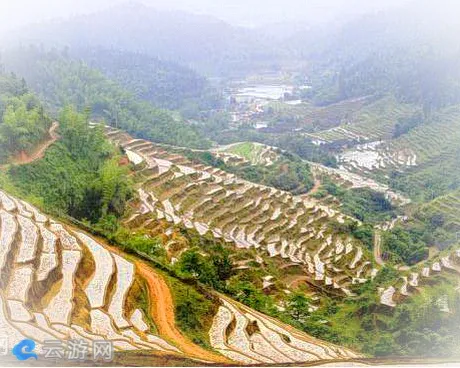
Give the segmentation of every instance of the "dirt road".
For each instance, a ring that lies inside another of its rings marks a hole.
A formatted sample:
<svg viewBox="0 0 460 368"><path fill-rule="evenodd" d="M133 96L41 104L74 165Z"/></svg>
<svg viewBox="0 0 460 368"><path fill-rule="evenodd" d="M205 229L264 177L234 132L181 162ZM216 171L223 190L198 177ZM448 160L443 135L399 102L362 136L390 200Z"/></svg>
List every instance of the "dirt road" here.
<svg viewBox="0 0 460 368"><path fill-rule="evenodd" d="M159 336L171 342L188 357L206 362L210 362L230 365L233 363L226 358L216 353L207 350L199 346L183 335L177 327L175 320L175 312L174 302L169 287L165 281L153 268L143 261L129 257L116 247L107 245L101 237L92 237L96 239L108 250L134 262L137 274L147 281L149 297L152 302L150 306L150 312L152 317L159 332Z"/></svg>
<svg viewBox="0 0 460 368"><path fill-rule="evenodd" d="M374 257L376 261L377 264L381 266L384 266L385 264L382 258L381 257L381 236L380 231L376 229L375 231L374 240Z"/></svg>
<svg viewBox="0 0 460 368"><path fill-rule="evenodd" d="M310 191L306 194L310 196L316 193L320 189L321 185L321 181L319 179L315 179L314 184L314 185Z"/></svg>
<svg viewBox="0 0 460 368"><path fill-rule="evenodd" d="M188 356L207 361L230 364L231 362L222 356L199 347L183 335L178 329L175 324L174 305L171 293L168 286L163 278L152 270L153 269L142 261L136 261L136 267L139 274L147 281L150 297L153 302L150 307L151 313L158 329L160 335L174 342L178 348L184 352Z"/></svg>
<svg viewBox="0 0 460 368"><path fill-rule="evenodd" d="M43 158L46 151L49 147L59 139L59 135L55 132L59 126L59 122L53 122L49 130L49 139L48 139L37 146L33 152L29 156L23 152L18 155L12 159L12 164L18 165L22 165L31 163L39 159Z"/></svg>

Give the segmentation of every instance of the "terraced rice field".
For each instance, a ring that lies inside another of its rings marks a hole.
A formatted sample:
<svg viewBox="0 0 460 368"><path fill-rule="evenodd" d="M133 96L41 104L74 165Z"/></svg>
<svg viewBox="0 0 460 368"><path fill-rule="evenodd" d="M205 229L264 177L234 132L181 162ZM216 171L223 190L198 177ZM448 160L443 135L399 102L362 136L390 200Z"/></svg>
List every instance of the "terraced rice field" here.
<svg viewBox="0 0 460 368"><path fill-rule="evenodd" d="M356 146L354 149L343 152L337 157L340 164L340 168L351 172L355 172L363 174L370 173L377 171L399 170L418 165L418 157L414 150L407 147L400 149L393 149L386 142L377 142L379 141Z"/></svg>
<svg viewBox="0 0 460 368"><path fill-rule="evenodd" d="M458 142L460 138L460 106L455 106L444 110L434 115L431 122L420 126L414 129L410 132L393 141L390 146L396 150L406 148L410 148L417 156L417 163L424 163L441 157L445 154L451 152L453 148L458 147Z"/></svg>
<svg viewBox="0 0 460 368"><path fill-rule="evenodd" d="M298 361L311 362L322 360L353 359L360 356L350 350L341 348L332 344L326 343L313 338L273 319L224 297L220 298L221 305L214 319L210 332L210 340L212 347L230 359L246 364L270 364L293 363Z"/></svg>
<svg viewBox="0 0 460 368"><path fill-rule="evenodd" d="M269 106L273 111L274 117L279 116L279 120L283 121L285 117L289 117L290 121L294 120L297 127L311 130L312 128L321 130L334 128L350 121L352 117L365 107L371 97L362 97L343 101L323 107L318 107L308 103L303 103L296 105L290 105L280 102L272 102Z"/></svg>
<svg viewBox="0 0 460 368"><path fill-rule="evenodd" d="M361 173L369 173L373 171L380 171L387 172L391 170L398 170L403 171L411 167L438 162L447 158L454 153L457 149L460 136L460 107L456 106L444 110L434 115L430 122L419 126L396 139L382 142L378 141L358 146L355 148L344 152L338 157L342 167L349 171Z"/></svg>
<svg viewBox="0 0 460 368"><path fill-rule="evenodd" d="M117 352L136 351L152 352L156 354L183 357L210 363L247 364L257 362L310 362L324 359L355 358L360 356L349 350L314 339L305 334L224 297L220 297L220 306L208 335L214 351L207 351L182 336L175 326L172 299L164 281L144 263L125 258L118 250L108 247L86 234L48 218L33 207L0 191L0 245L1 252L0 334L8 337L13 345L26 338L32 338L37 343L36 353L42 354L44 341L76 339L87 342L90 352L94 340L111 340ZM161 303L154 301L151 307L162 309L146 319L146 311L135 304L140 290L132 287L135 280L144 279L154 292L149 293L149 298L157 298ZM158 326L151 325L152 318Z"/></svg>
<svg viewBox="0 0 460 368"><path fill-rule="evenodd" d="M445 196L451 192L454 188L458 188L460 184L460 149L457 147L450 152L446 152L436 159L431 160L429 163L424 163L420 166L414 167L405 172L403 176L399 176L393 185L406 193L416 200L422 202L429 202L435 197Z"/></svg>
<svg viewBox="0 0 460 368"><path fill-rule="evenodd" d="M312 162L309 162L309 164L317 175L326 174L345 187L356 188L369 188L377 192L385 194L386 198L396 205L404 205L410 203L410 199L390 189L389 186L378 182L372 179L356 173L351 172L344 168L332 168Z"/></svg>
<svg viewBox="0 0 460 368"><path fill-rule="evenodd" d="M181 225L197 231L202 235L209 234L242 249L255 248L259 255L278 258L291 265L300 265L309 281L338 295L353 296L349 285L364 283L378 274L372 257L356 240L333 230L335 224L344 223L345 216L335 210L275 189L249 183L214 168L191 164L178 156L167 152L146 141L133 139L121 131L109 130L108 135L112 140L141 157L148 164L142 171L146 179L139 188L140 208L128 221L134 228L148 228L154 219L166 220L172 225ZM286 363L300 359L307 361L321 358L323 353L337 359L341 356L346 356L348 352L326 348L326 353L317 346L313 349L292 347L292 335L281 335L265 316L261 316L232 301L223 298L210 333L210 340L213 347L228 358L246 364L267 364ZM403 272L396 284L383 286L378 289L381 304L393 308L420 290L433 274L451 273L460 274L460 251L456 251ZM451 220L455 222L459 214L460 196L451 195L438 201L440 206L451 214ZM339 168L338 173L348 173L341 179L350 181L355 186L370 184L350 179L350 175L366 179ZM395 225L394 221L389 224L383 224L379 230L385 231ZM263 279L265 287L273 285L271 276ZM442 310L449 310L449 305L442 301ZM387 187L378 187L382 191L389 192Z"/></svg>
<svg viewBox="0 0 460 368"><path fill-rule="evenodd" d="M237 165L247 163L254 165L269 166L276 162L280 158L276 148L253 142L242 142L220 147L212 151L216 156L223 159L227 163Z"/></svg>
<svg viewBox="0 0 460 368"><path fill-rule="evenodd" d="M25 338L32 338L37 342L39 354L45 340L68 339L80 339L86 341L91 349L92 340L112 340L116 351L139 350L147 350L175 354L181 353L174 345L150 333L152 327L145 322L144 311L137 308L127 316L126 305L128 298L132 299L137 297L130 291L135 274L134 264L110 252L95 240L81 232L75 231L50 219L28 204L0 192L0 242L1 256L0 333L10 337L10 342L14 344ZM152 343L151 340L162 343Z"/></svg>
<svg viewBox="0 0 460 368"><path fill-rule="evenodd" d="M441 256L433 260L414 267L410 271L403 273L395 285L391 285L385 288L380 288L379 291L381 304L392 308L420 290L425 284L429 283L432 278L443 273L449 273L460 279L460 250L457 249ZM448 304L444 302L443 303L441 311L448 312L449 310Z"/></svg>
<svg viewBox="0 0 460 368"><path fill-rule="evenodd" d="M285 192L247 182L214 168L184 163L184 159L166 152L147 141L133 139L124 133L116 130L109 130L108 137L130 151L135 152L144 159L147 165L143 170L146 180L139 189L139 196L142 202L139 211L131 216L126 225L133 227L147 228L153 219L163 219L174 225L181 224L187 228L197 230L201 235L210 234L242 249L254 248L266 256L279 258L290 264L296 264L302 267L313 282L340 295L353 295L348 286L355 283L364 282L371 272L372 266L367 253L360 242L335 230L335 226L345 221L344 215L326 206L318 205Z"/></svg>
<svg viewBox="0 0 460 368"><path fill-rule="evenodd" d="M438 198L427 204L421 207L421 211L425 213L442 214L444 221L443 227L448 230L452 232L460 232L460 190L457 190L446 195Z"/></svg>
<svg viewBox="0 0 460 368"><path fill-rule="evenodd" d="M354 112L344 121L339 126L326 130L308 135L318 142L331 143L337 141L374 141L391 138L396 124L400 119L411 117L419 111L412 105L399 103L392 97L387 97L366 105Z"/></svg>

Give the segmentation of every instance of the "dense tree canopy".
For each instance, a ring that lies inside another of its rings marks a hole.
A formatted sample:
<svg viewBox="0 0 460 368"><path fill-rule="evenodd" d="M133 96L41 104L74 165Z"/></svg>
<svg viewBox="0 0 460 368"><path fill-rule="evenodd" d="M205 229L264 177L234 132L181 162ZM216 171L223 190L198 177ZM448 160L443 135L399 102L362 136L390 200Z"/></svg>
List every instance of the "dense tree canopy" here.
<svg viewBox="0 0 460 368"><path fill-rule="evenodd" d="M205 94L208 88L206 79L200 76L191 69L169 61L165 61L139 53L103 49L104 48L89 48L71 49L70 54L78 59L82 59L92 68L100 70L109 78L114 80L141 99L148 101L159 108L178 109L188 102L199 99L201 95Z"/></svg>
<svg viewBox="0 0 460 368"><path fill-rule="evenodd" d="M88 124L88 115L78 114L72 108L66 107L60 115L60 131L61 139L47 151L44 158L31 164L13 167L8 171L12 181L23 193L34 196L40 200L45 208L56 213L69 215L78 219L96 222L102 218L111 215L119 216L124 213L126 201L130 198L131 194L130 184L126 177L126 167L120 167L114 149L105 139L103 132L100 128L90 128Z"/></svg>
<svg viewBox="0 0 460 368"><path fill-rule="evenodd" d="M46 114L42 106L36 97L28 91L24 81L13 75L8 75L0 74L0 148L0 162L6 160L10 155L25 151L31 150L39 141L43 139L47 132L51 123L50 119Z"/></svg>

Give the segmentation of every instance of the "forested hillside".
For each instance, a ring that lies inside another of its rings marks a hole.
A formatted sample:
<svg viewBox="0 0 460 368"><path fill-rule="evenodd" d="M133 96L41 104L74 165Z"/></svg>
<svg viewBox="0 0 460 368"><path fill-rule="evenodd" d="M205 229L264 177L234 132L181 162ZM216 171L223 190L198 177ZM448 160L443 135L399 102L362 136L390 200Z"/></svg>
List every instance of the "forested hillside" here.
<svg viewBox="0 0 460 368"><path fill-rule="evenodd" d="M39 100L30 92L24 80L13 75L8 75L0 71L0 163L4 162L10 156L24 152L28 152L35 147L37 143L44 139L51 124L51 120L45 112L43 107Z"/></svg>
<svg viewBox="0 0 460 368"><path fill-rule="evenodd" d="M83 60L92 68L100 70L110 79L117 81L120 85L140 98L150 102L156 107L171 109L178 109L189 103L204 101L204 95L212 93L209 90L210 86L205 78L199 75L193 70L175 63L161 60L145 54L99 48L84 48L70 49L69 53L74 58Z"/></svg>
<svg viewBox="0 0 460 368"><path fill-rule="evenodd" d="M27 81L32 89L38 93L52 110L56 111L69 104L74 105L80 112L87 108L91 111L93 119L103 119L111 125L121 127L138 136L153 139L158 142L195 147L209 147L209 142L198 134L194 128L183 121L180 116L167 111L155 108L149 103L136 98L133 94L121 88L119 84L105 77L100 71L91 68L82 62L74 60L55 51L44 52L36 48L31 47L26 49L19 49L5 53L3 57L6 68L23 76Z"/></svg>
<svg viewBox="0 0 460 368"><path fill-rule="evenodd" d="M46 153L44 158L28 165L13 166L8 171L8 176L11 183L20 192L31 196L50 212L62 215L68 215L80 220L85 220L95 224L101 220L106 221L112 216L120 216L124 213L126 202L132 195L130 180L126 179L127 168L119 165L119 153L106 141L101 128L92 128L88 125L89 115L80 114L70 107L66 107L59 115L59 130L61 137Z"/></svg>

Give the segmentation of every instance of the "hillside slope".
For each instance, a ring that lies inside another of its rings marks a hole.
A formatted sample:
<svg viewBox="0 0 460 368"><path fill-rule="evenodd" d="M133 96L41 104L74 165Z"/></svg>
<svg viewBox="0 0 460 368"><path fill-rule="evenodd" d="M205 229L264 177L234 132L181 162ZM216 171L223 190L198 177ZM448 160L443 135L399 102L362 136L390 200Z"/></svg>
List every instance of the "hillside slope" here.
<svg viewBox="0 0 460 368"><path fill-rule="evenodd" d="M220 299L218 312L209 337L212 346L229 359L193 344L175 326L174 313L151 313L156 299L161 300L165 309L169 311L174 310L173 301L161 276L146 264L124 254L75 228L55 221L25 202L0 192L0 237L2 246L0 264L2 272L0 302L1 331L9 336L13 344L25 338L32 338L38 343L37 352L42 353L43 343L47 340L74 338L86 341L90 347L94 340L110 340L118 352L142 350L220 363L242 363L271 362L279 363L313 361L321 359L338 359L359 357L353 352L316 340L227 299ZM251 334L252 344L247 340L248 335L244 332L248 325L247 318L258 327L260 332ZM227 324L236 318L237 328L228 336ZM225 309L235 315L224 322L221 317ZM283 355L272 354L274 348L283 351Z"/></svg>
<svg viewBox="0 0 460 368"><path fill-rule="evenodd" d="M91 118L97 120L103 119L113 125L118 126L144 137L154 138L158 141L164 143L187 145L196 148L208 147L210 143L192 126L186 123L177 113L157 108L151 103L142 100L134 94L124 89L120 84L104 75L101 71L92 68L80 60L73 59L63 52L54 51L43 51L36 47L12 49L2 55L2 60L7 70L23 76L32 90L39 95L51 111L57 111L68 105L73 105L80 111L87 111L91 114Z"/></svg>
<svg viewBox="0 0 460 368"><path fill-rule="evenodd" d="M192 70L172 62L168 62L144 54L104 49L105 48L76 48L70 50L70 55L76 59L82 59L92 68L100 70L110 79L117 81L120 85L141 99L151 102L156 107L171 109L178 109L190 100L196 100L206 93L207 80Z"/></svg>
<svg viewBox="0 0 460 368"><path fill-rule="evenodd" d="M35 146L48 138L47 134L51 126L51 119L45 112L42 104L35 95L31 93L24 81L13 75L7 75L0 70L0 164L5 163L11 155L20 155L25 156L35 149Z"/></svg>
<svg viewBox="0 0 460 368"><path fill-rule="evenodd" d="M317 284L337 295L354 295L350 289L351 285L364 282L372 272L372 264L367 258L367 254L360 241L351 237L344 222L355 221L337 211L283 191L247 182L216 168L193 164L180 155L171 154L147 141L132 138L122 131L109 129L107 136L114 142L119 144L130 154L134 154L138 163L145 162L145 180L138 192L143 205L128 221L143 227L154 219L165 219L175 225L182 223L189 229L196 229L202 236L209 233L214 237L223 239L241 249L255 248L262 254L302 266L310 277L312 283Z"/></svg>

